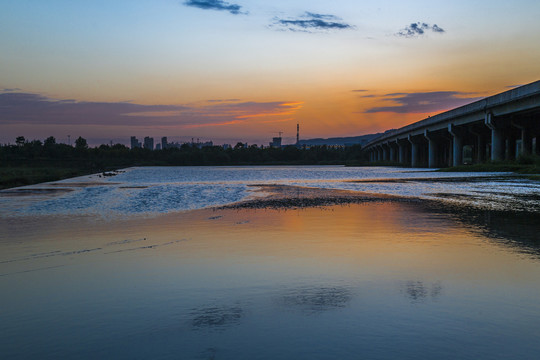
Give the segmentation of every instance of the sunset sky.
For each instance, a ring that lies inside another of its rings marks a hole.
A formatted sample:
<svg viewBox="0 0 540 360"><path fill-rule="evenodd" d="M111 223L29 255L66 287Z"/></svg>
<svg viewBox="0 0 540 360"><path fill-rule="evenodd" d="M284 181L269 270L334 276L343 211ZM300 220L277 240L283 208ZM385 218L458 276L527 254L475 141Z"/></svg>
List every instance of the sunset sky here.
<svg viewBox="0 0 540 360"><path fill-rule="evenodd" d="M285 144L294 142L297 121L301 128L301 138L355 136L400 127L432 115L540 78L540 0L438 1L279 0L269 1L243 0L0 0L0 143L14 142L16 136L42 140L52 134L60 143L83 135L93 145L112 142L128 143L130 136L168 136L171 141L185 141L196 138L218 144L244 142L266 144L282 130Z"/></svg>

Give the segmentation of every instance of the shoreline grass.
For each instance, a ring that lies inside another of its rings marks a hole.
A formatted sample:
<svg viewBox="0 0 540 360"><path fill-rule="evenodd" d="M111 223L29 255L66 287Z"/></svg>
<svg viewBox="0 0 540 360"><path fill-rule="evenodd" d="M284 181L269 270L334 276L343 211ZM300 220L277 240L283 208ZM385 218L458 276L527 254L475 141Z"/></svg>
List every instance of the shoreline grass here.
<svg viewBox="0 0 540 360"><path fill-rule="evenodd" d="M46 182L56 181L64 179L96 173L95 169L87 169L67 167L40 167L18 166L10 166L6 167L0 167L0 190L22 186L31 185Z"/></svg>

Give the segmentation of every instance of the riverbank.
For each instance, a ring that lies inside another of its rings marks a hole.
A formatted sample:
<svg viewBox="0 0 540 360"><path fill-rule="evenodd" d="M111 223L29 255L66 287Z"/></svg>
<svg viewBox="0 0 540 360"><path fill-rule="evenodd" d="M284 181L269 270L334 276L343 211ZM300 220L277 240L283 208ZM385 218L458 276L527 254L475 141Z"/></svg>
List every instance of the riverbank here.
<svg viewBox="0 0 540 360"><path fill-rule="evenodd" d="M527 177L531 179L540 180L540 165L535 163L531 164L522 164L514 162L496 162L494 163L477 164L467 165L463 165L454 167L442 168L437 171L442 172L512 172L518 174L528 175Z"/></svg>
<svg viewBox="0 0 540 360"><path fill-rule="evenodd" d="M7 189L21 186L32 185L41 183L61 180L96 173L96 169L91 169L71 167L51 167L53 166L41 167L13 166L6 167L0 167L0 189Z"/></svg>

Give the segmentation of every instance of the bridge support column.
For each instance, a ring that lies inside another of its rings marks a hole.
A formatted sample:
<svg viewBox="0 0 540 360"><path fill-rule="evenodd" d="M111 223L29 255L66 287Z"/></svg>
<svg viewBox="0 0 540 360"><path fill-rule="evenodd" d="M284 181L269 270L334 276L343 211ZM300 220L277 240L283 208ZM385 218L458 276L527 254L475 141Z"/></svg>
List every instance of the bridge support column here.
<svg viewBox="0 0 540 360"><path fill-rule="evenodd" d="M531 137L529 129L527 129L523 127L521 131L522 148L521 151L522 154L532 154L532 137Z"/></svg>
<svg viewBox="0 0 540 360"><path fill-rule="evenodd" d="M519 155L528 154L532 154L534 149L533 150L532 143L532 138L530 129L513 121L512 120L511 125L521 130L521 146L519 150Z"/></svg>
<svg viewBox="0 0 540 360"><path fill-rule="evenodd" d="M405 162L405 146L402 144L398 143L398 160L400 164L404 164Z"/></svg>
<svg viewBox="0 0 540 360"><path fill-rule="evenodd" d="M428 166L429 168L433 168L437 167L437 143L435 140L432 135L430 135L428 130L426 129L424 132L424 136L428 141L429 146L428 147Z"/></svg>
<svg viewBox="0 0 540 360"><path fill-rule="evenodd" d="M388 150L386 145L382 145L382 161L388 161Z"/></svg>
<svg viewBox="0 0 540 360"><path fill-rule="evenodd" d="M419 166L419 144L412 139L412 138L409 134L408 139L409 143L410 141L411 147L411 167L415 168Z"/></svg>
<svg viewBox="0 0 540 360"><path fill-rule="evenodd" d="M395 162L395 149L389 142L388 146L389 150L389 158L390 162Z"/></svg>
<svg viewBox="0 0 540 360"><path fill-rule="evenodd" d="M377 147L377 160L378 162L382 161L382 151L381 147Z"/></svg>
<svg viewBox="0 0 540 360"><path fill-rule="evenodd" d="M475 161L477 163L481 163L485 161L486 150L486 146L484 137L482 133L481 132L477 132L472 129L468 129L470 133L476 136L476 140L475 147L476 148Z"/></svg>
<svg viewBox="0 0 540 360"><path fill-rule="evenodd" d="M503 149L504 145L503 138L503 134L501 129L495 126L492 114L488 113L485 118L485 123L491 130L491 161L498 161L503 159Z"/></svg>
<svg viewBox="0 0 540 360"><path fill-rule="evenodd" d="M460 131L452 124L448 124L448 132L452 135L453 139L452 152L452 160L453 158L452 166L458 166L463 164L463 160L462 156L463 152L463 137Z"/></svg>

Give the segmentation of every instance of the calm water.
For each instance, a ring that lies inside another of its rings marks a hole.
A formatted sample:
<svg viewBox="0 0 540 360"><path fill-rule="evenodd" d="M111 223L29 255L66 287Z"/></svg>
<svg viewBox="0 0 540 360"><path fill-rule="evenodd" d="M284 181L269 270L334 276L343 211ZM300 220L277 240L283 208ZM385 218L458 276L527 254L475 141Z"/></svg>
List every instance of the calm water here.
<svg viewBox="0 0 540 360"><path fill-rule="evenodd" d="M299 169L196 168L186 169L135 169L112 178L71 179L73 191L53 193L33 190L25 194L8 193L0 197L16 213L0 216L0 358L13 359L103 358L122 359L538 359L540 355L540 222L536 212L511 212L416 203L390 202L291 210L199 210L188 212L171 211L233 201L250 195L248 183L302 183L317 186L356 186L364 183L341 183L345 180L399 177L431 177L433 173L405 173L396 169L374 169L364 174L357 168ZM454 194L459 186L464 191L473 191L488 183L511 183L524 188L522 180L492 179L467 185L442 181L423 183ZM178 190L193 187L193 194ZM33 187L38 190L63 185ZM94 180L109 183L88 185ZM113 217L103 218L100 209ZM215 201L222 192L227 198ZM391 186L383 181L378 186Z"/></svg>

